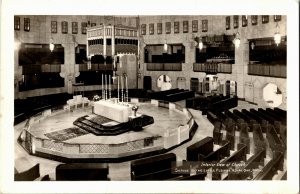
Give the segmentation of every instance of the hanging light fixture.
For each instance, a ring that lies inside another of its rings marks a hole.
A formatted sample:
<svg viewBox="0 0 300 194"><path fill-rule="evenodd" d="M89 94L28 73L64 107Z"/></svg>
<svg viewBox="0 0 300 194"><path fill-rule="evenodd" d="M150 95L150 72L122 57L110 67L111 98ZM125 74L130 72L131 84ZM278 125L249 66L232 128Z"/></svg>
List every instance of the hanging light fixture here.
<svg viewBox="0 0 300 194"><path fill-rule="evenodd" d="M277 21L276 27L276 31L274 35L274 40L277 46L280 44L281 40L281 35L279 31L279 28L278 23Z"/></svg>
<svg viewBox="0 0 300 194"><path fill-rule="evenodd" d="M50 40L49 47L50 51L52 52L53 51L55 46L53 42L53 41L52 37Z"/></svg>
<svg viewBox="0 0 300 194"><path fill-rule="evenodd" d="M241 40L240 42L239 33L240 32L237 32L233 41L233 43L234 43L236 48L239 48Z"/></svg>

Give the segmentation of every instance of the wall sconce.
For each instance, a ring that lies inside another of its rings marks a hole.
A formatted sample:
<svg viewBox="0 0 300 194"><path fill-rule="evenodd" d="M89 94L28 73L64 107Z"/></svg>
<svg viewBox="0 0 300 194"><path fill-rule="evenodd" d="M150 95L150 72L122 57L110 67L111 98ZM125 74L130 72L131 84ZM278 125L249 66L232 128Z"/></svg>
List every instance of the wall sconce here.
<svg viewBox="0 0 300 194"><path fill-rule="evenodd" d="M239 33L240 32L237 32L233 41L233 43L234 43L236 48L239 48L241 40L240 42Z"/></svg>
<svg viewBox="0 0 300 194"><path fill-rule="evenodd" d="M55 46L53 42L53 41L52 37L50 40L49 47L50 51L52 52L53 51Z"/></svg>
<svg viewBox="0 0 300 194"><path fill-rule="evenodd" d="M281 34L279 32L279 28L278 23L277 21L276 27L276 31L274 35L274 40L277 46L280 44L281 40Z"/></svg>

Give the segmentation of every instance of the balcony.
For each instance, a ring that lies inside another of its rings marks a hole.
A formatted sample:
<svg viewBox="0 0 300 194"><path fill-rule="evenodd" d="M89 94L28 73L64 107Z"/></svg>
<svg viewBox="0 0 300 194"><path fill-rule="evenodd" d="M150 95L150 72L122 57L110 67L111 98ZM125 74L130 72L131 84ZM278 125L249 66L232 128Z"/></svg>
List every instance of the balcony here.
<svg viewBox="0 0 300 194"><path fill-rule="evenodd" d="M146 63L147 67L147 71L182 71L182 63Z"/></svg>
<svg viewBox="0 0 300 194"><path fill-rule="evenodd" d="M203 72L211 74L224 73L232 74L232 64L226 63L194 63L193 66L193 71L196 72Z"/></svg>
<svg viewBox="0 0 300 194"><path fill-rule="evenodd" d="M79 71L108 71L112 70L112 64L92 64L91 63L90 68L88 64L79 64Z"/></svg>
<svg viewBox="0 0 300 194"><path fill-rule="evenodd" d="M263 76L271 77L286 78L287 76L287 70L286 65L276 64L248 64L248 75L252 75Z"/></svg>

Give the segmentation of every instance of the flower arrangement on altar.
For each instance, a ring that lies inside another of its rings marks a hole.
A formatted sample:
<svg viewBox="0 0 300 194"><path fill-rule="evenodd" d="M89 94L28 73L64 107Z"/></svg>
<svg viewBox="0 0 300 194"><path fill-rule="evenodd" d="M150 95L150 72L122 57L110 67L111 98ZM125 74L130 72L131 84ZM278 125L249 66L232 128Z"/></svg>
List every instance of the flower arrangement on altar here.
<svg viewBox="0 0 300 194"><path fill-rule="evenodd" d="M101 99L99 95L95 95L93 98L94 103L95 102L98 101L102 100Z"/></svg>

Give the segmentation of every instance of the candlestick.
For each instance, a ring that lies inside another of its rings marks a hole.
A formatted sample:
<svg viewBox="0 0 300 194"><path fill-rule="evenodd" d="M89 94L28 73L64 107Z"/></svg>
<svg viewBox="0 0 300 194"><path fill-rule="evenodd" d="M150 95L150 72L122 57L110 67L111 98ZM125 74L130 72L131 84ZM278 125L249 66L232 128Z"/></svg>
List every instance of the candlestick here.
<svg viewBox="0 0 300 194"><path fill-rule="evenodd" d="M118 79L118 83L117 94L118 99L117 102L119 102L119 76L116 78Z"/></svg>
<svg viewBox="0 0 300 194"><path fill-rule="evenodd" d="M102 99L104 99L104 88L103 83L104 85L103 77L103 73L102 76L102 80L101 84L102 88Z"/></svg>
<svg viewBox="0 0 300 194"><path fill-rule="evenodd" d="M123 76L121 76L121 102L123 102Z"/></svg>
<svg viewBox="0 0 300 194"><path fill-rule="evenodd" d="M110 74L108 79L109 85L109 100L111 97L111 76Z"/></svg>
<svg viewBox="0 0 300 194"><path fill-rule="evenodd" d="M107 100L107 75L105 73L105 100Z"/></svg>
<svg viewBox="0 0 300 194"><path fill-rule="evenodd" d="M128 104L128 80L127 82L128 79L126 75L125 79L126 87L125 85L126 89L126 101Z"/></svg>

